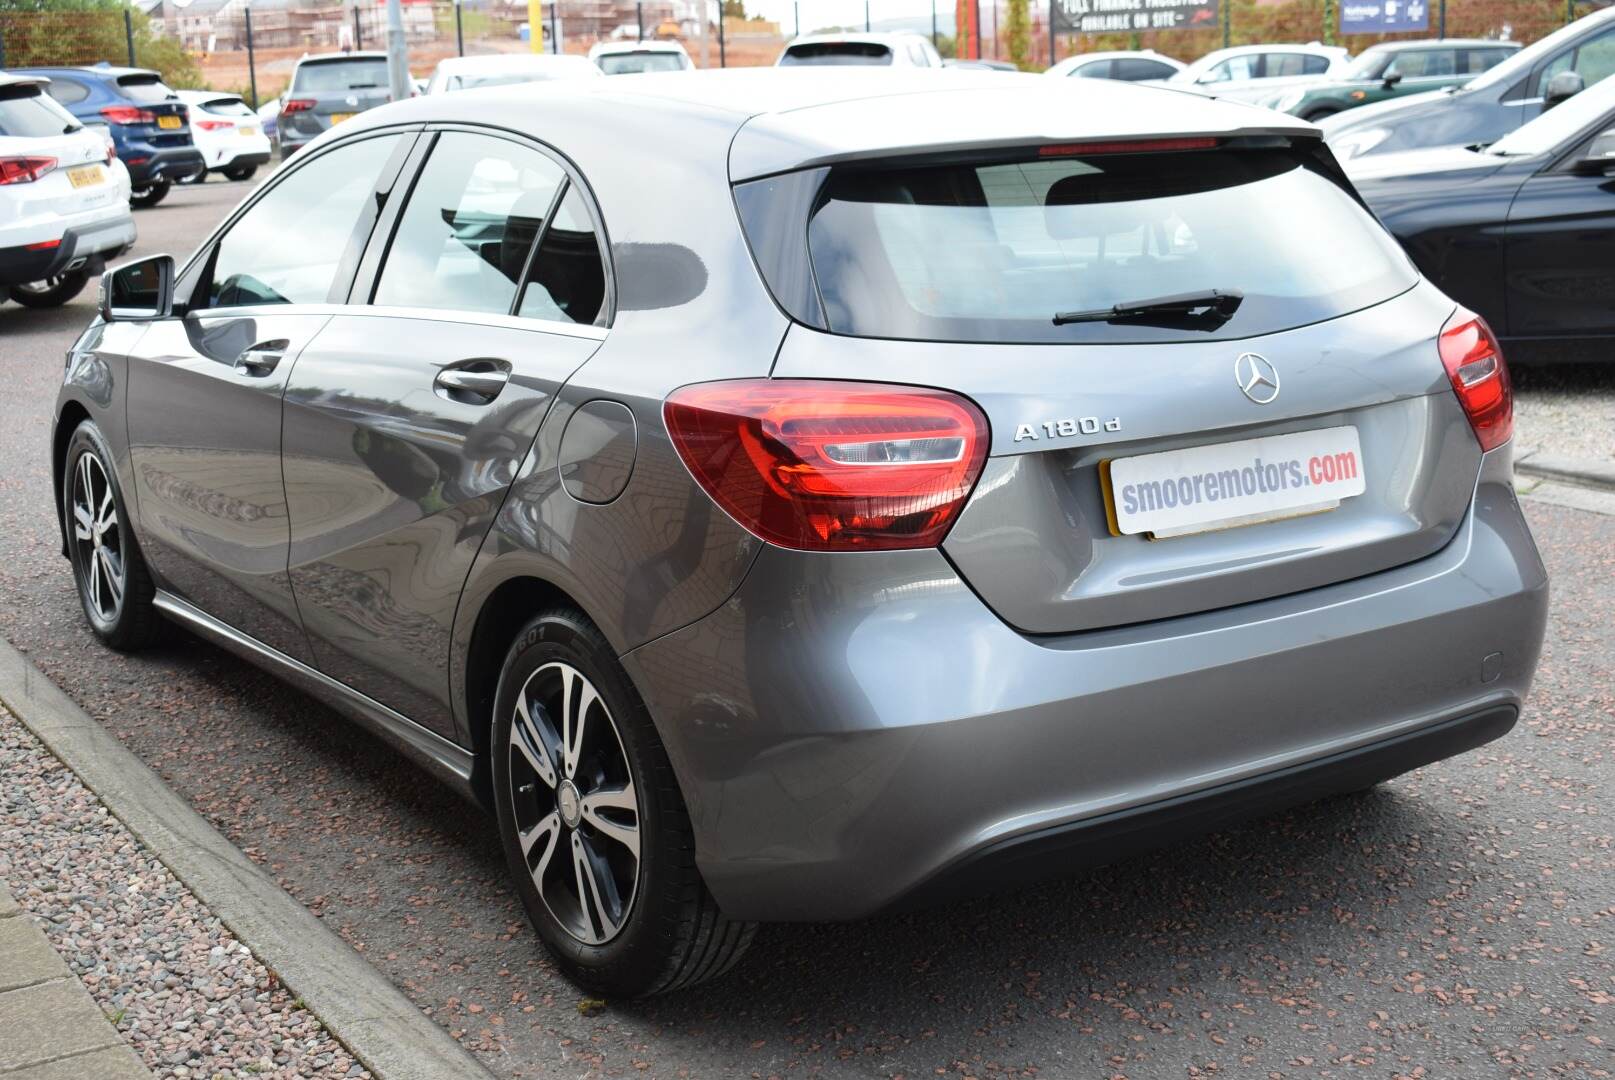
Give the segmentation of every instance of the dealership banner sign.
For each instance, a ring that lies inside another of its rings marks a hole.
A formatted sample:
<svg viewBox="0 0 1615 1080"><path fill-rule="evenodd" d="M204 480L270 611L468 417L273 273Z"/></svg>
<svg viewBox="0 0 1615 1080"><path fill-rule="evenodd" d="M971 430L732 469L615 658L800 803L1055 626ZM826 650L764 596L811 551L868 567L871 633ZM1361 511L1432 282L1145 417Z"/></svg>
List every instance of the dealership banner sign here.
<svg viewBox="0 0 1615 1080"><path fill-rule="evenodd" d="M1160 30L1213 28L1218 25L1219 0L1059 0L1056 4L1056 29L1065 32L1093 33L1132 32Z"/></svg>
<svg viewBox="0 0 1615 1080"><path fill-rule="evenodd" d="M1339 0L1340 27L1342 34L1373 33L1419 32L1428 30L1429 14L1428 0Z"/></svg>

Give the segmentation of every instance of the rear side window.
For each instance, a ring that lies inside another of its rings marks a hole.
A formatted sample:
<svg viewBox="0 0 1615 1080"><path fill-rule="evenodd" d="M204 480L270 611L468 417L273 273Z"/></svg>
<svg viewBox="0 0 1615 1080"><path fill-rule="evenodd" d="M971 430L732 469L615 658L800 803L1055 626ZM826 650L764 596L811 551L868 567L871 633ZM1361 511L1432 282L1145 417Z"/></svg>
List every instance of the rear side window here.
<svg viewBox="0 0 1615 1080"><path fill-rule="evenodd" d="M781 66L817 65L828 66L840 65L889 66L894 62L891 50L885 45L868 42L821 42L793 45L787 48L780 62Z"/></svg>
<svg viewBox="0 0 1615 1080"><path fill-rule="evenodd" d="M441 134L411 194L396 231L374 295L375 304L509 314L532 252L566 177L559 165L536 150L496 137L455 132Z"/></svg>
<svg viewBox="0 0 1615 1080"><path fill-rule="evenodd" d="M38 86L26 85L0 88L0 136L39 138L57 136L81 128L79 122L62 107L40 92Z"/></svg>
<svg viewBox="0 0 1615 1080"><path fill-rule="evenodd" d="M1122 58L1114 61L1112 78L1127 81L1136 81L1168 78L1177 70L1167 64L1152 60L1136 58Z"/></svg>
<svg viewBox="0 0 1615 1080"><path fill-rule="evenodd" d="M604 322L606 283L599 242L582 194L571 186L544 235L519 305L518 315L588 325Z"/></svg>
<svg viewBox="0 0 1615 1080"><path fill-rule="evenodd" d="M55 100L65 105L78 103L88 98L90 91L88 87L82 83L58 76L51 76L51 82L47 88L48 94Z"/></svg>
<svg viewBox="0 0 1615 1080"><path fill-rule="evenodd" d="M384 58L357 58L332 61L303 63L297 70L292 91L298 93L336 92L389 86L387 66Z"/></svg>
<svg viewBox="0 0 1615 1080"><path fill-rule="evenodd" d="M295 168L256 202L229 229L218 244L208 295L212 306L326 303L342 260L349 247L377 181L401 137L392 135L366 139L333 149Z"/></svg>
<svg viewBox="0 0 1615 1080"><path fill-rule="evenodd" d="M1217 150L1163 154L1125 154L906 168L843 168L830 171L810 220L807 243L829 330L853 336L971 342L1140 342L1249 336L1329 319L1382 301L1414 285L1417 276L1398 246L1353 198L1286 150ZM1244 293L1239 309L1222 325L1138 321L1053 324L1054 315L1212 289Z"/></svg>
<svg viewBox="0 0 1615 1080"><path fill-rule="evenodd" d="M146 104L175 100L177 96L155 75L126 75L118 78L117 83L123 97L135 102Z"/></svg>
<svg viewBox="0 0 1615 1080"><path fill-rule="evenodd" d="M1401 75L1409 78L1443 76L1455 75L1455 53L1451 50L1411 50L1397 55L1386 72L1387 75Z"/></svg>
<svg viewBox="0 0 1615 1080"><path fill-rule="evenodd" d="M1309 75L1318 75L1325 74L1330 66L1330 60L1326 57L1308 54L1303 57L1302 64L1302 74Z"/></svg>
<svg viewBox="0 0 1615 1080"><path fill-rule="evenodd" d="M1461 74L1478 74L1485 71L1499 63L1511 55L1511 51L1503 49L1470 49L1464 51L1464 56L1461 68Z"/></svg>

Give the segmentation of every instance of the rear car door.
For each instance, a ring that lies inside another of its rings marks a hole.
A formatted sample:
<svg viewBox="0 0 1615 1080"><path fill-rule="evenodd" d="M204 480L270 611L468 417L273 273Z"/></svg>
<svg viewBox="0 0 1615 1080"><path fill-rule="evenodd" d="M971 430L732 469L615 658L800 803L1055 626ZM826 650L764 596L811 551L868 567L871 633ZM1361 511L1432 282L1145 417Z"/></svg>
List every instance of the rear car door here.
<svg viewBox="0 0 1615 1080"><path fill-rule="evenodd" d="M1586 154L1594 135L1584 139L1558 163L1529 178L1518 192L1509 211L1506 238L1506 264L1507 338L1538 339L1534 346L1550 349L1550 359L1570 359L1570 355L1552 355L1575 340L1615 337L1615 176L1578 174L1572 166ZM1598 125L1600 132L1615 125L1615 116Z"/></svg>
<svg viewBox="0 0 1615 1080"><path fill-rule="evenodd" d="M310 656L287 578L288 516L281 470L281 401L293 360L333 315L332 293L344 293L375 215L376 191L399 166L407 136L393 133L334 147L288 171L239 214L184 276L179 290L191 289L188 308L178 317L153 322L129 361L127 417L143 550L168 592L290 657L309 662Z"/></svg>
<svg viewBox="0 0 1615 1080"><path fill-rule="evenodd" d="M560 386L599 347L610 306L597 217L573 174L539 146L483 132L445 130L434 134L407 201L380 230L362 265L354 305L335 316L295 364L286 396L284 473L291 513L291 581L321 671L451 738L447 663L454 612L471 563Z"/></svg>

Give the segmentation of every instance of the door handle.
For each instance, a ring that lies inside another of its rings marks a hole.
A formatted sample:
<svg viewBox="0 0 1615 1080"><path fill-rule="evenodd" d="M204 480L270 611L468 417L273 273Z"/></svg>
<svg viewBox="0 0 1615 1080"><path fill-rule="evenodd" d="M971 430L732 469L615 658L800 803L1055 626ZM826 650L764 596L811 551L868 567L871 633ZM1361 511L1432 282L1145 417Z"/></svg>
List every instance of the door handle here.
<svg viewBox="0 0 1615 1080"><path fill-rule="evenodd" d="M242 351L233 362L233 367L237 372L250 377L265 377L273 372L289 347L289 341L285 339L277 339L258 343Z"/></svg>
<svg viewBox="0 0 1615 1080"><path fill-rule="evenodd" d="M434 381L434 387L446 397L464 404L487 404L494 400L504 388L510 377L509 366L501 361L479 360L464 366L446 368L440 371Z"/></svg>

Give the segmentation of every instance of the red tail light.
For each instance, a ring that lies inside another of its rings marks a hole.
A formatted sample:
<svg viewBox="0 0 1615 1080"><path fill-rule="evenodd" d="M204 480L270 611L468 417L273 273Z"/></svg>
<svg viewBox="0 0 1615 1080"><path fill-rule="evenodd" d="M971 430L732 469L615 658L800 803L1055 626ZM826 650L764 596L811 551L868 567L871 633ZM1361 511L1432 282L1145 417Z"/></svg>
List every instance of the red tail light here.
<svg viewBox="0 0 1615 1080"><path fill-rule="evenodd" d="M313 109L316 103L314 99L288 99L282 107L281 112L285 114L292 114Z"/></svg>
<svg viewBox="0 0 1615 1080"><path fill-rule="evenodd" d="M988 452L989 430L986 418L971 401L942 391L871 383L794 380L746 380L689 385L669 395L663 416L676 449L698 483L720 506L753 534L779 546L806 550L851 551L933 547L941 542L977 480Z"/></svg>
<svg viewBox="0 0 1615 1080"><path fill-rule="evenodd" d="M36 181L56 167L58 162L55 157L34 156L0 157L0 185L6 185Z"/></svg>
<svg viewBox="0 0 1615 1080"><path fill-rule="evenodd" d="M1499 345L1486 323L1478 316L1460 307L1449 319L1439 336L1439 351L1445 368L1483 450L1489 451L1509 440L1513 430L1512 389L1510 377Z"/></svg>
<svg viewBox="0 0 1615 1080"><path fill-rule="evenodd" d="M100 115L111 123L124 124L150 124L156 122L156 114L150 110L141 109L133 106L105 106L99 110Z"/></svg>
<svg viewBox="0 0 1615 1080"><path fill-rule="evenodd" d="M194 126L205 131L214 131L234 127L234 123L230 121L216 120L203 120L194 121Z"/></svg>

